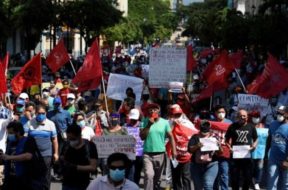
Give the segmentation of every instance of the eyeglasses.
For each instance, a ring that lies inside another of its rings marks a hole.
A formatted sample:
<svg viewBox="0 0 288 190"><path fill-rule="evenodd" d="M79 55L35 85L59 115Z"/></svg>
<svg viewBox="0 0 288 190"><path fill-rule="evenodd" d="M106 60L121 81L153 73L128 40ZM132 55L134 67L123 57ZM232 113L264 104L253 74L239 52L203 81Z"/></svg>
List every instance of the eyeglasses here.
<svg viewBox="0 0 288 190"><path fill-rule="evenodd" d="M110 166L109 168L113 170L119 169L120 170L126 169L125 168L125 166Z"/></svg>

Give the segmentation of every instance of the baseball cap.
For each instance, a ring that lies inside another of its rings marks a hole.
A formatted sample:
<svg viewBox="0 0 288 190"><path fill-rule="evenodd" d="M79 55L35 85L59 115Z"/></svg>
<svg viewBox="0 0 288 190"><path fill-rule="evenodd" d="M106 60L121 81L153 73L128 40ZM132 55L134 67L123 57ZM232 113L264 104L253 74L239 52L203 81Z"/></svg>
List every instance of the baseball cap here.
<svg viewBox="0 0 288 190"><path fill-rule="evenodd" d="M68 99L75 99L75 95L72 93L68 93L67 98Z"/></svg>
<svg viewBox="0 0 288 190"><path fill-rule="evenodd" d="M181 108L178 104L173 104L170 108L171 113L174 114L182 114L183 112Z"/></svg>
<svg viewBox="0 0 288 190"><path fill-rule="evenodd" d="M26 106L25 105L25 101L21 99L19 99L16 101L16 105Z"/></svg>
<svg viewBox="0 0 288 190"><path fill-rule="evenodd" d="M54 97L53 104L61 104L62 102L60 97L56 97L55 99Z"/></svg>
<svg viewBox="0 0 288 190"><path fill-rule="evenodd" d="M128 117L130 119L138 120L140 116L140 114L139 110L134 108L135 109L130 110Z"/></svg>
<svg viewBox="0 0 288 190"><path fill-rule="evenodd" d="M151 103L147 105L147 110L152 109L159 109L160 111L160 106L158 104L154 103Z"/></svg>
<svg viewBox="0 0 288 190"><path fill-rule="evenodd" d="M25 93L21 93L19 96L19 98L24 99L25 100L29 98L28 94L24 92Z"/></svg>
<svg viewBox="0 0 288 190"><path fill-rule="evenodd" d="M206 133L210 132L211 125L209 121L207 120L202 120L200 126L200 132L205 133Z"/></svg>

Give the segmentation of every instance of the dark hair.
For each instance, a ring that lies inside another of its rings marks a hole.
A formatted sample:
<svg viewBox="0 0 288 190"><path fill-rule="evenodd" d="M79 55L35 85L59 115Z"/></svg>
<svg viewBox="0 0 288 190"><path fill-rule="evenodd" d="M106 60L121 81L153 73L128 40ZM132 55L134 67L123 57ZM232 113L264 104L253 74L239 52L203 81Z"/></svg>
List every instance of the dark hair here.
<svg viewBox="0 0 288 190"><path fill-rule="evenodd" d="M82 99L78 101L78 109L82 111L84 111L87 105L88 104L84 101L86 100L82 100Z"/></svg>
<svg viewBox="0 0 288 190"><path fill-rule="evenodd" d="M133 93L134 92L132 88L130 87L129 87L126 89L126 93L129 91Z"/></svg>
<svg viewBox="0 0 288 190"><path fill-rule="evenodd" d="M112 162L119 161L123 161L124 164L126 168L128 168L130 164L130 161L126 154L117 152L116 153L112 153L111 156L110 154L107 160L107 164L109 168L110 167L112 163Z"/></svg>
<svg viewBox="0 0 288 190"><path fill-rule="evenodd" d="M13 121L9 123L7 127L7 129L13 129L13 132L18 133L20 133L20 135L24 135L25 132L23 127L22 123L21 123L17 121Z"/></svg>
<svg viewBox="0 0 288 190"><path fill-rule="evenodd" d="M135 106L135 100L133 98L129 97L128 97L124 99L124 102L126 102L126 105L130 107L132 110Z"/></svg>
<svg viewBox="0 0 288 190"><path fill-rule="evenodd" d="M40 109L44 109L45 111L46 112L47 112L46 107L46 105L42 104L40 104L36 106L36 112L39 112Z"/></svg>
<svg viewBox="0 0 288 190"><path fill-rule="evenodd" d="M214 112L218 111L220 109L224 109L227 114L227 112L226 107L223 105L216 105L214 108Z"/></svg>
<svg viewBox="0 0 288 190"><path fill-rule="evenodd" d="M68 133L71 134L75 135L76 137L80 137L81 135L81 126L80 128L77 124L73 123L73 124L68 126L66 131L67 135Z"/></svg>
<svg viewBox="0 0 288 190"><path fill-rule="evenodd" d="M34 102L30 101L27 103L26 102L25 108L27 108L31 106L35 109L36 106Z"/></svg>

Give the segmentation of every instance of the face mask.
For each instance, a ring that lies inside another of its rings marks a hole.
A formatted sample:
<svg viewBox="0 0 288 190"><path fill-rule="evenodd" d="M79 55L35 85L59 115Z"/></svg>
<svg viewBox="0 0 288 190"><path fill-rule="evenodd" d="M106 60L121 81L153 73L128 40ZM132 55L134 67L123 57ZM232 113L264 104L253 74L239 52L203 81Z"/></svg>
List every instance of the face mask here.
<svg viewBox="0 0 288 190"><path fill-rule="evenodd" d="M68 102L70 105L74 104L75 101L73 100L68 100Z"/></svg>
<svg viewBox="0 0 288 190"><path fill-rule="evenodd" d="M156 119L160 116L159 115L157 112L153 112L151 115L151 118Z"/></svg>
<svg viewBox="0 0 288 190"><path fill-rule="evenodd" d="M84 128L86 123L85 122L83 119L82 121L78 122L77 121L77 125L78 125L82 128Z"/></svg>
<svg viewBox="0 0 288 190"><path fill-rule="evenodd" d="M252 117L252 121L254 124L258 124L260 122L260 118L258 118Z"/></svg>
<svg viewBox="0 0 288 190"><path fill-rule="evenodd" d="M13 142L17 141L16 140L16 138L15 134L8 134L8 141Z"/></svg>
<svg viewBox="0 0 288 190"><path fill-rule="evenodd" d="M111 120L111 125L114 127L118 125L119 121L117 120Z"/></svg>
<svg viewBox="0 0 288 190"><path fill-rule="evenodd" d="M238 122L240 125L244 125L246 122L246 120L244 119L239 119Z"/></svg>
<svg viewBox="0 0 288 190"><path fill-rule="evenodd" d="M37 122L41 123L46 119L46 115L44 114L37 114L36 119Z"/></svg>
<svg viewBox="0 0 288 190"><path fill-rule="evenodd" d="M70 146L73 147L78 147L76 146L80 143L79 142L78 140L72 140L74 141L69 141Z"/></svg>
<svg viewBox="0 0 288 190"><path fill-rule="evenodd" d="M56 111L60 111L61 110L61 106L59 105L54 105L54 110Z"/></svg>
<svg viewBox="0 0 288 190"><path fill-rule="evenodd" d="M124 179L125 177L125 169L121 170L117 169L114 170L110 169L109 171L109 175L112 180L116 182L118 182Z"/></svg>
<svg viewBox="0 0 288 190"><path fill-rule="evenodd" d="M49 96L49 92L43 92L43 97L46 98Z"/></svg>
<svg viewBox="0 0 288 190"><path fill-rule="evenodd" d="M284 117L283 115L279 115L278 113L277 117L277 121L282 122L283 122L285 118Z"/></svg>
<svg viewBox="0 0 288 190"><path fill-rule="evenodd" d="M220 119L224 119L225 117L225 113L218 113L217 117Z"/></svg>
<svg viewBox="0 0 288 190"><path fill-rule="evenodd" d="M23 113L24 109L24 107L16 107L16 111L20 113Z"/></svg>

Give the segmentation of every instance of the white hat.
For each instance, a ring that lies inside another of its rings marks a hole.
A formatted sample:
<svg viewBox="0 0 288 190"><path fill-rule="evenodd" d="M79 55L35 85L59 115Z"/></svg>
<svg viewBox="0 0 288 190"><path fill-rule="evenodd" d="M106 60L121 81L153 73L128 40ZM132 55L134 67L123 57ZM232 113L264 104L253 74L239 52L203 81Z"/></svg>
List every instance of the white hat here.
<svg viewBox="0 0 288 190"><path fill-rule="evenodd" d="M68 93L67 98L67 99L71 98L69 99L75 99L75 95L72 93Z"/></svg>
<svg viewBox="0 0 288 190"><path fill-rule="evenodd" d="M19 96L19 98L24 99L24 100L29 99L29 97L27 93L21 93Z"/></svg>
<svg viewBox="0 0 288 190"><path fill-rule="evenodd" d="M140 116L140 113L138 109L134 109L130 110L128 117L130 119L138 120Z"/></svg>

